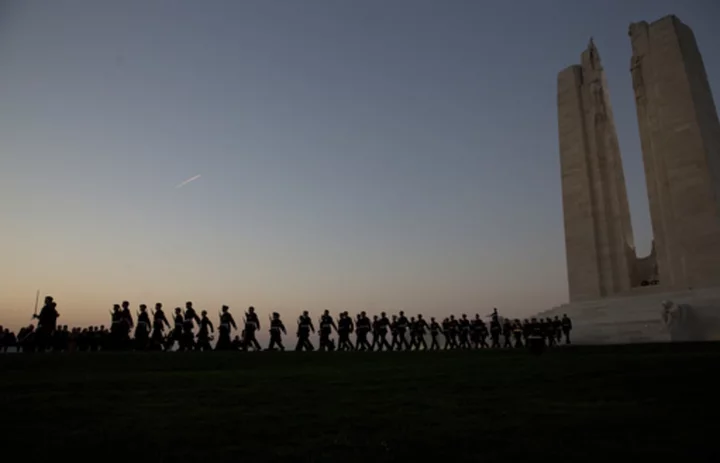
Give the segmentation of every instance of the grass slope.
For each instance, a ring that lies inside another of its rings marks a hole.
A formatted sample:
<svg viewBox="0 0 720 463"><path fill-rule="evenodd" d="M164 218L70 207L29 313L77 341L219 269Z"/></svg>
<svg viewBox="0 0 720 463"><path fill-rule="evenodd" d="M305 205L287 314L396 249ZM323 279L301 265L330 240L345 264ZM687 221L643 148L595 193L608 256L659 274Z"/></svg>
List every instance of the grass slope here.
<svg viewBox="0 0 720 463"><path fill-rule="evenodd" d="M708 344L563 348L536 358L524 351L498 351L394 353L151 353L0 356L0 399L5 449L30 461L66 455L76 460L99 458L168 461L233 460L354 462L450 459L456 461L514 461L531 456L544 459L556 457L580 461L628 460L635 456L708 460L719 456L717 438L720 345Z"/></svg>

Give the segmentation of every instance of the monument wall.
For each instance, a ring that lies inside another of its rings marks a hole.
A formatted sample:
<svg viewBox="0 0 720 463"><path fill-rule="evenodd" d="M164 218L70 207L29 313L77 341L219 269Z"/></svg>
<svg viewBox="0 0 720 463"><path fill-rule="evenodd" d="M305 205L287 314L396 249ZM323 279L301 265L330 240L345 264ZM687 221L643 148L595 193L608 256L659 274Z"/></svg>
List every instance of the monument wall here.
<svg viewBox="0 0 720 463"><path fill-rule="evenodd" d="M633 50L631 66L653 231L656 247L660 285L669 290L720 285L720 132L717 113L700 53L691 30L674 16L668 16L650 24L642 22L632 24L629 31Z"/></svg>
<svg viewBox="0 0 720 463"><path fill-rule="evenodd" d="M630 289L635 255L624 175L605 76L597 50L592 41L581 57L581 64L568 67L558 74L558 120L567 269L571 301L601 298Z"/></svg>

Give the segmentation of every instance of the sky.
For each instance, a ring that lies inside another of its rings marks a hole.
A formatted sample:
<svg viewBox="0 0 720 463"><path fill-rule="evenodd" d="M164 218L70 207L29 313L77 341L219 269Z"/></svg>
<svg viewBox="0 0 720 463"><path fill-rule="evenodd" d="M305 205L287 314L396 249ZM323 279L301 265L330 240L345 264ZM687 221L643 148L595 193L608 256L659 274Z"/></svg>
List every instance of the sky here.
<svg viewBox="0 0 720 463"><path fill-rule="evenodd" d="M567 290L557 134L556 81L558 71L577 62L592 35L605 67L622 153L638 254L650 252L651 231L630 72L629 23L675 14L694 30L716 98L720 90L719 1L436 0L52 0L1 1L0 7L0 324L15 327L29 323L37 291L55 296L63 324L76 325L108 323L111 305L127 299L132 304L163 302L168 310L189 300L212 314L224 303L238 316L251 304L264 316L274 309L291 321L303 310L421 312L427 317L466 312L486 314L497 306L503 314L525 316L567 302Z"/></svg>

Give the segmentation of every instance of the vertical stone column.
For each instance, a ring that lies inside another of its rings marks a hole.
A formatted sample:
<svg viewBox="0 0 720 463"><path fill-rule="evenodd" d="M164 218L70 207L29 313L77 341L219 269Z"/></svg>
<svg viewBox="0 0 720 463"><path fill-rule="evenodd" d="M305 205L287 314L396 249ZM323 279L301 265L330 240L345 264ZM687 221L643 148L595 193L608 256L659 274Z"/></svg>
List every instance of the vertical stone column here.
<svg viewBox="0 0 720 463"><path fill-rule="evenodd" d="M558 118L568 278L571 301L600 298L630 289L635 257L631 223L623 170L605 76L596 47L592 41L582 56L580 66L572 66L559 73L558 80Z"/></svg>
<svg viewBox="0 0 720 463"><path fill-rule="evenodd" d="M683 289L689 287L712 286L720 283L720 134L720 125L702 60L692 31L672 15L651 23L643 22L631 24L629 31L633 52L631 67L652 224L657 253L660 285L672 289Z"/></svg>

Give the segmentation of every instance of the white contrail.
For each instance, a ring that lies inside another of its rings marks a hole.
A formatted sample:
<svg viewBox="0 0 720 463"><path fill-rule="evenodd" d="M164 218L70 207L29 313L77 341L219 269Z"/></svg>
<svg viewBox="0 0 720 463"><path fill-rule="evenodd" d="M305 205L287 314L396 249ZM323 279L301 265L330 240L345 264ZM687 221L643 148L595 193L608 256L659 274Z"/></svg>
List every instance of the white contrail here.
<svg viewBox="0 0 720 463"><path fill-rule="evenodd" d="M197 179L201 177L201 175L199 174L185 180L177 185L176 185L175 189L180 188Z"/></svg>

